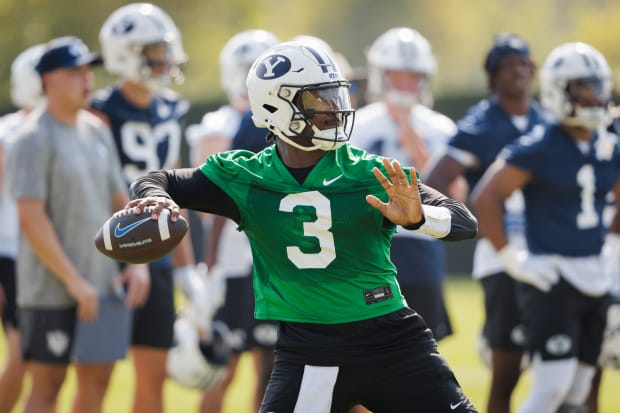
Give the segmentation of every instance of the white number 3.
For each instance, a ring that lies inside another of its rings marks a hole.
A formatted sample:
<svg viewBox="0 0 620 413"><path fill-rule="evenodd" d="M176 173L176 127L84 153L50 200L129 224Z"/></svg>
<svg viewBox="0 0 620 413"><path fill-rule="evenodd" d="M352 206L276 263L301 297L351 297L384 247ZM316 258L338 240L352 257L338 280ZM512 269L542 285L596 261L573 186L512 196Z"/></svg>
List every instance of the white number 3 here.
<svg viewBox="0 0 620 413"><path fill-rule="evenodd" d="M288 258L300 269L311 268L326 268L336 257L333 234L330 231L332 225L331 208L329 199L317 191L303 192L305 193L290 194L286 196L281 200L279 210L285 212L292 212L296 206L311 206L315 208L316 214L316 220L311 222L304 222L303 225L304 236L313 237L319 239L320 251L315 253L305 253L297 246L287 246L286 249Z"/></svg>

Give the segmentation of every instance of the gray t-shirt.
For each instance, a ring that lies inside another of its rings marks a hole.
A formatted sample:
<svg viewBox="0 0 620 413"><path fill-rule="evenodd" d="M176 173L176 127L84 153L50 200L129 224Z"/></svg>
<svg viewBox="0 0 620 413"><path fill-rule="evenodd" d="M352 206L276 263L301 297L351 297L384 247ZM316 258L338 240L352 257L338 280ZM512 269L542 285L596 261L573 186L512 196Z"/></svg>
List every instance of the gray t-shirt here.
<svg viewBox="0 0 620 413"><path fill-rule="evenodd" d="M58 236L63 249L83 277L87 278L102 293L112 290L111 282L119 273L118 264L98 252L94 245L94 237L98 229L112 214L111 199L113 195L126 190L117 153L109 130L98 118L86 111L81 111L75 125L66 125L57 121L45 111L41 110L33 113L21 130L8 157L9 174L8 182L15 199L33 198L44 200L47 213ZM18 304L23 307L49 307L60 308L76 305L63 285L37 258L26 238L22 236L20 240L17 272Z"/></svg>

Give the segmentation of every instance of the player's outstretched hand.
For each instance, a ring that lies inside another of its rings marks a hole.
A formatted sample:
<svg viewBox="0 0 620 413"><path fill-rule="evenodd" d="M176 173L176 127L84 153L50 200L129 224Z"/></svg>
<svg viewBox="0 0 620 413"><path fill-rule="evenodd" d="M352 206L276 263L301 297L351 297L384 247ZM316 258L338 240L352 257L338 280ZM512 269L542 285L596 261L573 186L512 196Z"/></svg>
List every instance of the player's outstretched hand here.
<svg viewBox="0 0 620 413"><path fill-rule="evenodd" d="M411 225L418 223L422 220L423 214L422 206L414 167L410 168L410 173L412 177L411 182L397 160L391 161L385 157L383 161L388 177L383 174L380 169L375 167L373 170L374 175L386 191L389 198L387 203L382 201L373 195L367 195L366 199L369 204L378 210L390 221L395 224L404 226Z"/></svg>
<svg viewBox="0 0 620 413"><path fill-rule="evenodd" d="M125 207L125 209L135 208L134 211L136 215L140 215L145 207L152 206L153 210L151 216L152 220L157 220L161 211L165 208L170 210L170 218L172 222L176 222L178 220L180 208L175 202L168 198L164 197L145 197L147 198L136 199L129 202Z"/></svg>

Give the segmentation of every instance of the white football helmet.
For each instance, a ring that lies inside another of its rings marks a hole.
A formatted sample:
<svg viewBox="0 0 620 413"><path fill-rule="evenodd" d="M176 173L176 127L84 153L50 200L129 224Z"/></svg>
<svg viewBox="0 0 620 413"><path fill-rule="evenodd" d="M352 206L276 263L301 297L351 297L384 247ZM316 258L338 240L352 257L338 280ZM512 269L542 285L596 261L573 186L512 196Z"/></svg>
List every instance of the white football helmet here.
<svg viewBox="0 0 620 413"><path fill-rule="evenodd" d="M102 26L99 36L106 69L111 73L124 78L154 86L165 85L172 80L178 84L183 82L182 65L188 60L182 45L180 32L168 14L158 7L149 3L132 3L118 9L109 16ZM152 71L151 63L144 57L144 47L158 44L163 44L167 46L167 55L166 62L168 71L162 75L157 75Z"/></svg>
<svg viewBox="0 0 620 413"><path fill-rule="evenodd" d="M25 50L16 57L11 66L11 77L10 81L11 87L11 97L14 105L19 108L32 109L45 101L42 86L41 78L35 68L46 48L45 44L38 44Z"/></svg>
<svg viewBox="0 0 620 413"><path fill-rule="evenodd" d="M235 35L225 44L220 53L220 73L222 88L226 91L228 98L231 103L236 103L240 101L247 106L247 89L245 83L249 69L259 55L269 48L279 42L278 36L268 31L262 30L245 30Z"/></svg>
<svg viewBox="0 0 620 413"><path fill-rule="evenodd" d="M307 35L299 35L290 40L292 41L300 43L313 47L322 49L333 56L334 52L332 48L327 42L320 38L315 36Z"/></svg>
<svg viewBox="0 0 620 413"><path fill-rule="evenodd" d="M212 322L210 328L210 336L208 340L202 339L195 324L189 317L180 315L174 323L174 346L169 350L167 358L167 372L170 377L179 384L186 387L205 390L219 383L226 376L227 364L231 353L228 337L230 333L226 325L221 322Z"/></svg>
<svg viewBox="0 0 620 413"><path fill-rule="evenodd" d="M607 322L600 356L598 361L600 366L616 369L620 369L620 301L617 301L609 306L607 314Z"/></svg>
<svg viewBox="0 0 620 413"><path fill-rule="evenodd" d="M337 149L348 141L353 124L353 116L348 89L349 85L332 56L325 51L311 46L295 42L285 42L270 48L257 59L250 70L246 83L254 122L257 127L266 127L279 138L291 145L304 151ZM316 114L337 116L337 126L323 131L311 120ZM305 146L292 141L291 137L303 137L311 140L312 146ZM311 129L310 133L304 132L307 128Z"/></svg>
<svg viewBox="0 0 620 413"><path fill-rule="evenodd" d="M598 50L587 44L579 42L562 44L551 51L540 70L540 84L541 104L566 125L579 126L589 129L605 127L610 121L608 106L611 98L613 85L611 70L605 58ZM573 83L577 85L585 83L593 87L601 105L594 107L582 107L575 102L576 97L569 93L569 87Z"/></svg>
<svg viewBox="0 0 620 413"><path fill-rule="evenodd" d="M381 99L387 93L391 93L393 99L397 104L401 100L403 106L419 103L432 105L432 96L430 88L430 80L437 70L437 64L429 41L417 31L406 27L400 27L391 29L380 35L373 43L367 53L368 76L367 97L370 101ZM417 73L422 75L426 78L421 82L416 93L407 97L405 92L387 91L384 74L385 70L403 71Z"/></svg>

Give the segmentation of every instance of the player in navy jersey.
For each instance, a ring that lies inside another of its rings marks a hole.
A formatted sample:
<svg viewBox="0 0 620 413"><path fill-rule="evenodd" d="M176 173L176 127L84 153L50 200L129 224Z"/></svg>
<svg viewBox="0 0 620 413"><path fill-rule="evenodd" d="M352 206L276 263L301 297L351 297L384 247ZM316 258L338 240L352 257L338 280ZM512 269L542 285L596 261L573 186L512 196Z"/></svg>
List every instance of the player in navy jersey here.
<svg viewBox="0 0 620 413"><path fill-rule="evenodd" d="M430 90L431 79L436 73L436 61L429 42L417 31L404 27L391 29L380 35L368 50L368 98L374 101L356 111L356 126L350 142L372 153L397 159L405 166L414 166L420 171L423 183L428 167L444 152L448 139L457 131L454 122L444 115L431 109L432 96ZM440 340L452 334L452 328L443 297L444 261L444 249L440 242L430 237L405 231L397 231L392 242L391 258L398 270L398 280L407 301L423 318L433 333L436 340Z"/></svg>
<svg viewBox="0 0 620 413"><path fill-rule="evenodd" d="M450 188L458 177L464 177L472 190L489 166L493 163L501 149L522 135L542 126L547 121L543 108L531 98L530 86L534 76L534 66L530 56L529 46L523 39L514 34L507 33L497 36L484 61L484 68L487 75L490 96L474 105L458 123L458 131L449 141L447 151L434 166L427 179L427 184L444 193L459 198ZM476 244L473 266L473 277L481 282L484 291L485 319L480 340L481 355L492 371L490 390L488 395L487 408L489 413L509 413L512 393L520 376L522 365L524 337L517 307L514 280L506 274L487 238L480 238ZM520 192L516 191L506 203L505 221L508 233L514 243L524 244L523 211L523 201Z"/></svg>
<svg viewBox="0 0 620 413"><path fill-rule="evenodd" d="M148 3L134 3L119 8L106 19L100 31L100 40L106 69L120 78L118 83L96 92L91 103L91 110L111 127L127 183L153 170L176 167L180 164L180 151L184 118L189 108L188 102L166 87L171 83L179 83L183 80L182 65L187 58L183 49L179 30L169 16L158 7ZM161 412L163 408L163 386L166 376L166 362L168 349L173 345L173 326L176 315L174 301L174 280L180 280L188 297L195 300L189 287L191 280L198 279L189 237L185 238L172 255L150 264L151 288L147 302L133 314L132 356L135 368L136 388L133 405L133 412Z"/></svg>
<svg viewBox="0 0 620 413"><path fill-rule="evenodd" d="M603 216L608 191L613 190L617 200L620 195L620 152L616 136L606 131L612 87L611 71L605 59L595 48L583 43L566 43L552 50L541 69L541 103L558 119L541 130L535 130L508 146L484 176L474 194L474 202L479 213L481 234L488 238L508 274L518 281L517 291L519 308L525 328L527 346L532 355L532 387L519 413L587 412L586 402L601 347L612 280L605 271L601 254L606 232ZM525 204L527 250L511 244L504 226L503 202L516 189L522 189ZM608 230L617 237L620 228L620 217L616 213Z"/></svg>
<svg viewBox="0 0 620 413"><path fill-rule="evenodd" d="M256 381L253 397L254 411L258 410L273 365L273 347L277 332L274 323L255 320L253 315L252 270L252 258L249 243L245 235L237 230L233 222L221 216L206 216L211 220L208 234L206 260L214 284L224 283L225 297L210 295L209 300L223 303L214 316L214 320L224 322L231 331L230 340L233 354L228 363L225 379L203 392L200 410L206 413L217 413L221 411L225 395L236 374L238 363L243 352L251 352ZM249 68L260 54L270 47L278 43L279 39L268 30L250 29L237 33L228 40L220 52L220 69L221 83L229 102L216 110L204 115L200 124L188 126L187 134L194 165L201 165L209 155L234 148L260 152L267 144L265 131L254 126L251 119L245 82Z"/></svg>
<svg viewBox="0 0 620 413"><path fill-rule="evenodd" d="M319 411L341 413L358 403L377 413L400 411L404 408L428 412L476 412L444 360L438 353L432 335L417 312L407 307L396 280L396 270L389 258L390 241L397 225L449 241L470 238L476 235L476 222L465 206L418 182L415 168L403 170L397 161L376 156L347 144L354 119L347 90L348 84L329 53L300 43L288 42L271 47L255 61L246 80L255 126L267 128L276 142L257 154L245 151L231 151L211 156L200 168L153 172L131 184L133 200L126 207L154 205L156 213L167 207L175 217L182 207L231 217L249 237L254 260L255 318L280 321L274 368L259 412Z"/></svg>

